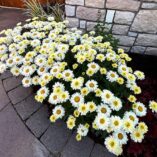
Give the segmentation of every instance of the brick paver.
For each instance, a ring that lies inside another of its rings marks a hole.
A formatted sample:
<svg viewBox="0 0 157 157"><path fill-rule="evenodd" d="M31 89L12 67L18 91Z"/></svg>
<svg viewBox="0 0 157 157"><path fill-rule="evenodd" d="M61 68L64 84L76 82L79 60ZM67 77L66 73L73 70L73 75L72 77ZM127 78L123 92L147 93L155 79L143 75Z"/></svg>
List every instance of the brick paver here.
<svg viewBox="0 0 157 157"><path fill-rule="evenodd" d="M29 118L26 122L26 124L35 135L36 137L40 137L43 134L50 124L50 123L48 115L48 109L46 105L44 105L44 106Z"/></svg>
<svg viewBox="0 0 157 157"><path fill-rule="evenodd" d="M51 152L55 154L59 154L65 146L68 141L68 139L69 139L71 135L71 131L68 130L64 122L62 121L57 121L56 123L52 124L41 138L41 140L43 143Z"/></svg>
<svg viewBox="0 0 157 157"><path fill-rule="evenodd" d="M10 102L5 90L4 89L1 79L0 81L0 110L4 107Z"/></svg>
<svg viewBox="0 0 157 157"><path fill-rule="evenodd" d="M86 137L79 142L78 141L77 142L75 138L76 134L74 133L71 137L69 141L65 147L62 153L61 152L61 157L90 157L90 155L94 145L94 143L90 138ZM95 157L97 157L96 155Z"/></svg>
<svg viewBox="0 0 157 157"><path fill-rule="evenodd" d="M42 106L42 104L37 102L34 98L34 94L30 96L21 102L15 105L15 107L17 111L23 120L26 120L27 119L35 112Z"/></svg>
<svg viewBox="0 0 157 157"><path fill-rule="evenodd" d="M0 79L2 80L13 76L12 75L10 72L11 71L6 71L6 72L0 75Z"/></svg>
<svg viewBox="0 0 157 157"><path fill-rule="evenodd" d="M17 115L10 103L7 107L0 112L0 156L3 157L48 157L49 155L49 151L41 144L39 140L34 137L28 130Z"/></svg>
<svg viewBox="0 0 157 157"><path fill-rule="evenodd" d="M16 104L21 101L28 97L29 96L33 93L32 88L25 88L21 86L19 86L13 90L9 91L8 94L9 98L10 98L12 103L15 104Z"/></svg>
<svg viewBox="0 0 157 157"><path fill-rule="evenodd" d="M99 144L95 144L94 148L91 154L91 157L116 157L116 156L108 152L108 150L103 146Z"/></svg>
<svg viewBox="0 0 157 157"><path fill-rule="evenodd" d="M20 85L21 83L22 77L10 77L6 79L3 81L3 82L5 90L7 91L11 90L16 87Z"/></svg>

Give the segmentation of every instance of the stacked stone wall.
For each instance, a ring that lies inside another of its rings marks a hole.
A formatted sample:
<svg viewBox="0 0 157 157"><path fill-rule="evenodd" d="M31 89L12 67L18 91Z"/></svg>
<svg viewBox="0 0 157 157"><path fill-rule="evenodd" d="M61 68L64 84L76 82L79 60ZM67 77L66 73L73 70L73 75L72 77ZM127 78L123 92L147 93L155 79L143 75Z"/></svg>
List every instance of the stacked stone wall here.
<svg viewBox="0 0 157 157"><path fill-rule="evenodd" d="M124 48L126 51L130 52L146 54L153 55L157 55L157 0L65 0L66 6L65 5L66 15L67 19L70 21L69 26L71 27L75 27L86 30L92 30L97 23L98 16L101 14L100 20L105 22L107 27L111 28L112 32L116 38L118 38L120 42L120 46Z"/></svg>

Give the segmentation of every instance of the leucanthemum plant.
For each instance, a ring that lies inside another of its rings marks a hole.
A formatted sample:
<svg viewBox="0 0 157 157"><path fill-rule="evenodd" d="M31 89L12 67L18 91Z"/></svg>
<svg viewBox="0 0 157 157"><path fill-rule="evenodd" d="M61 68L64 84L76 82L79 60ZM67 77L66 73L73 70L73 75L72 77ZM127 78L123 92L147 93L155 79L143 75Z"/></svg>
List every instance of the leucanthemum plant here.
<svg viewBox="0 0 157 157"><path fill-rule="evenodd" d="M145 105L137 100L136 95L141 94L141 89L137 84L137 80L142 80L146 77L143 72L137 70L133 71L131 67L127 66L127 62L131 61L131 58L121 49L114 51L111 43L107 41L104 41L102 36L95 36L95 32L92 31L88 34L84 34L75 28L69 29L66 26L69 21L56 22L53 17L49 17L46 21L41 21L36 17L32 19L27 19L25 25L18 24L15 28L2 31L1 33L3 37L0 38L0 73L4 73L8 68L14 76L22 75L23 77L22 83L24 87L37 86L39 87L35 97L38 102L48 102L53 105L52 115L50 117L50 122L55 122L59 119L64 119L69 129L75 129L77 133L76 138L79 141L91 131L104 139L104 143L108 150L116 155L121 155L123 151L122 146L126 144L129 139L141 143L148 130L147 126L144 122L140 122L140 117L146 116L147 110ZM154 101L150 101L150 108L153 112L157 112L157 103Z"/></svg>

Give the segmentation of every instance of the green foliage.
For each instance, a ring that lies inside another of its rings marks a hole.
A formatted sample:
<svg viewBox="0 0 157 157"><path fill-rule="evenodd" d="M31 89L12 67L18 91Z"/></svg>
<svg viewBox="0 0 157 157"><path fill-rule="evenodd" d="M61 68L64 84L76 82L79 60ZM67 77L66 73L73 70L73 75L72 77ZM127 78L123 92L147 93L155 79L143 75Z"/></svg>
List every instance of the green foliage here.
<svg viewBox="0 0 157 157"><path fill-rule="evenodd" d="M51 14L52 11L52 15L55 17L55 21L58 22L63 21L64 17L64 13L62 9L60 8L64 5L61 5L57 3L55 5L51 7L49 4L49 6L50 10L49 8Z"/></svg>
<svg viewBox="0 0 157 157"><path fill-rule="evenodd" d="M62 5L61 5L57 3L55 5L51 6L52 5L48 2L50 1L47 1L46 8L45 10L41 4L40 4L39 0L24 0L24 2L26 9L26 15L27 13L30 17L34 18L32 17L39 17L40 20L45 20L48 18L46 17L53 16L57 22L59 22L63 21L64 17L64 12L62 8Z"/></svg>
<svg viewBox="0 0 157 157"><path fill-rule="evenodd" d="M27 13L30 17L34 18L32 17L38 17L42 19L46 17L47 13L46 13L38 0L27 0L29 1L24 0L24 2L26 9L26 15Z"/></svg>
<svg viewBox="0 0 157 157"><path fill-rule="evenodd" d="M118 44L119 40L113 37L113 36L110 29L109 30L103 21L103 23L99 21L99 20L98 18L98 23L97 24L94 28L95 34L95 36L103 36L103 41L105 42L106 41L110 42L114 50L117 50L118 46Z"/></svg>

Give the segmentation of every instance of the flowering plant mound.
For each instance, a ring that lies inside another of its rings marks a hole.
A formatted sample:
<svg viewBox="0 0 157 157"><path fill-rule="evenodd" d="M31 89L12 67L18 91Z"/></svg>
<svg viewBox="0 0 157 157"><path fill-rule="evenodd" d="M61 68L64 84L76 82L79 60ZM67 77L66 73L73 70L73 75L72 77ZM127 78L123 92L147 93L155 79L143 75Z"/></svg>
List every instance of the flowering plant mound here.
<svg viewBox="0 0 157 157"><path fill-rule="evenodd" d="M15 28L0 32L5 36L0 38L0 73L3 73L6 69L10 69L11 73L15 76L22 75L24 76L22 83L24 87L35 86L40 86L35 97L35 99L39 102L47 101L54 106L50 120L52 122L64 118L69 129L76 129L77 131L76 139L79 141L82 137L87 136L90 129L96 134L101 135L104 139L104 143L109 151L117 155L122 154L122 146L127 143L129 138L136 142L142 142L145 134L148 130L148 128L145 123L139 121L139 117L142 117L146 115L147 110L144 104L140 102L138 102L135 95L141 93L141 89L135 81L144 79L144 73L139 71L133 71L132 68L127 66L127 62L131 61L131 58L121 49L114 51L111 44L107 41L103 41L103 36L94 36L95 32L93 31L88 34L84 34L79 30L66 28L67 21L56 23L52 17L49 17L47 21L41 21L36 18L26 20L26 24L22 26L20 22ZM150 107L153 111L157 112L157 103L153 101L150 102Z"/></svg>

